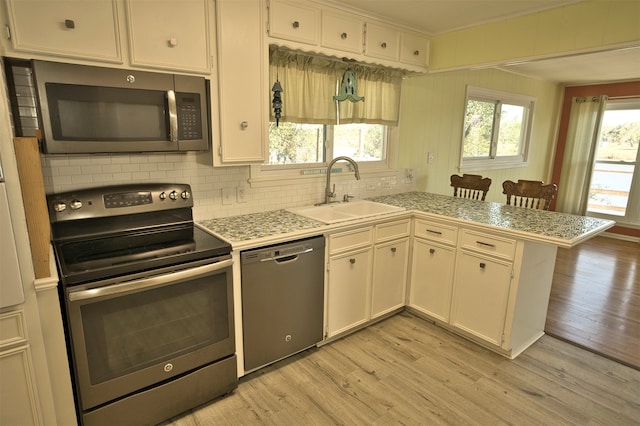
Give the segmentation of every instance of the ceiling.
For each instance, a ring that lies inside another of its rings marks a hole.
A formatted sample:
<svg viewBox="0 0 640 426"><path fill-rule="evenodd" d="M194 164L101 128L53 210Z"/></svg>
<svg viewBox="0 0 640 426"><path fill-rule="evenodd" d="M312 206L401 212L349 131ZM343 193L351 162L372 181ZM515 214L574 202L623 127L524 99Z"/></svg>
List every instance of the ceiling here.
<svg viewBox="0 0 640 426"><path fill-rule="evenodd" d="M583 0L338 0L326 0L358 9L372 16L389 20L424 32L431 35L435 35L490 22L575 3ZM585 84L640 79L640 45L632 48L621 49L513 64L501 68L521 74L569 85Z"/></svg>

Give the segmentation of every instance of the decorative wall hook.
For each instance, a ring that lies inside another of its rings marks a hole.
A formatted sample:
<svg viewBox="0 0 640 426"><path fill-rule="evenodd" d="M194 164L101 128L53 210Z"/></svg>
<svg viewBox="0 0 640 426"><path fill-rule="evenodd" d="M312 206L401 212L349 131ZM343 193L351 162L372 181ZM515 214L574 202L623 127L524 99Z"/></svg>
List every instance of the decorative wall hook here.
<svg viewBox="0 0 640 426"><path fill-rule="evenodd" d="M357 96L357 79L356 72L348 68L344 73L342 79L339 94L333 97L334 100L340 102L348 99L353 102L364 101L364 96Z"/></svg>

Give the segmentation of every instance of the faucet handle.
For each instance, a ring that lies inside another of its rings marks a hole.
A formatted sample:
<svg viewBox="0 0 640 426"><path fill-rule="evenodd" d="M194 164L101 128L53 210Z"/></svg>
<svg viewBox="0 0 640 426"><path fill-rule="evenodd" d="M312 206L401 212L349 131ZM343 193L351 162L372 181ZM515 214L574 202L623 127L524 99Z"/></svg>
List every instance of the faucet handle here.
<svg viewBox="0 0 640 426"><path fill-rule="evenodd" d="M343 202L349 202L349 200L355 198L354 196L346 194L344 194L343 198Z"/></svg>
<svg viewBox="0 0 640 426"><path fill-rule="evenodd" d="M335 188L335 184L332 185L332 189L327 195L331 198L335 198L336 196Z"/></svg>

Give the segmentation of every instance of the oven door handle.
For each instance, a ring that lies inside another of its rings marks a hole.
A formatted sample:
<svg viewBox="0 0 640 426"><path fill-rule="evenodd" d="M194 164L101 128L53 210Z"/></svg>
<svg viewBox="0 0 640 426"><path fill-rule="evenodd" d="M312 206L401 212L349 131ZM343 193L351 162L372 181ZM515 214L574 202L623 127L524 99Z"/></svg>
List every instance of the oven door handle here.
<svg viewBox="0 0 640 426"><path fill-rule="evenodd" d="M69 292L68 297L70 302L96 298L126 293L163 285L172 282L191 279L227 268L233 265L233 259L229 259L219 262L162 275L145 278L108 286L85 290L76 291Z"/></svg>

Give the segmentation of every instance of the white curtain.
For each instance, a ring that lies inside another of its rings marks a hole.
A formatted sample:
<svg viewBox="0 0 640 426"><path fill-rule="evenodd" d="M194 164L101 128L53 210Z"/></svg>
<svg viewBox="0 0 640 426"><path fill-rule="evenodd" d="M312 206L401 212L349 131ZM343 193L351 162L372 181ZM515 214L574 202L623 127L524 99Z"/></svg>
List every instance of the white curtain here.
<svg viewBox="0 0 640 426"><path fill-rule="evenodd" d="M557 205L557 210L562 212L582 215L586 213L593 163L600 131L600 127L605 107L607 96L597 97L580 97L572 99L572 104L560 180L558 188Z"/></svg>
<svg viewBox="0 0 640 426"><path fill-rule="evenodd" d="M281 121L314 124L360 123L394 125L398 124L401 86L403 74L395 70L365 66L322 57L301 54L281 49L271 48L269 74L271 85L278 79L283 89L281 95L283 103ZM343 74L349 68L356 72L358 84L357 94L365 97L364 101L357 102L343 101L336 106L333 96L337 94ZM273 110L271 110L271 120L275 121Z"/></svg>

